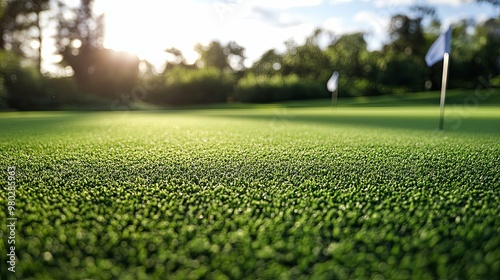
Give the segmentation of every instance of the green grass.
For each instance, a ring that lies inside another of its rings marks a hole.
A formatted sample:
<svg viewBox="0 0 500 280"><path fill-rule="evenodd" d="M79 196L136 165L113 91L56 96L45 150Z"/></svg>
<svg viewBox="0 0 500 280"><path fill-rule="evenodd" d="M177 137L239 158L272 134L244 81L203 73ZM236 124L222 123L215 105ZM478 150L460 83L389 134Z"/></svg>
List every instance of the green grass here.
<svg viewBox="0 0 500 280"><path fill-rule="evenodd" d="M0 113L0 155L2 171L0 185L4 191L7 184L7 166L15 166L17 189L16 203L17 231L16 236L16 279L280 279L497 279L500 274L500 140L500 108L489 106L448 108L444 131L436 131L439 110L436 106L376 107L342 106L332 111L329 107L301 108L287 104L245 109L184 110L180 111L74 113L68 112ZM6 219L6 190L0 196L2 221ZM6 255L1 247L2 277L14 275L6 272ZM4 224L0 229L5 247L8 233Z"/></svg>

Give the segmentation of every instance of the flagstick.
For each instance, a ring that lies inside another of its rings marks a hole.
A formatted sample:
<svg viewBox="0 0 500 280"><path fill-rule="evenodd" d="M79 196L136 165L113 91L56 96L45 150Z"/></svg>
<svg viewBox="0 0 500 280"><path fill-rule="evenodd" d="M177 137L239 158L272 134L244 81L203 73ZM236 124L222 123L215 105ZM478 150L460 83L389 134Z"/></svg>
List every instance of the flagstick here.
<svg viewBox="0 0 500 280"><path fill-rule="evenodd" d="M332 92L331 93L331 108L330 106L331 111L333 111L334 101L334 95L335 91L334 91Z"/></svg>
<svg viewBox="0 0 500 280"><path fill-rule="evenodd" d="M440 115L439 126L439 130L443 130L444 114L445 99L447 83L448 72L449 56L449 55L446 51L444 54L443 69L442 80L442 84L440 102Z"/></svg>
<svg viewBox="0 0 500 280"><path fill-rule="evenodd" d="M338 97L339 89L338 86L335 92L335 111L337 111L337 110L338 105L337 107L338 102L337 104Z"/></svg>
<svg viewBox="0 0 500 280"><path fill-rule="evenodd" d="M335 106L335 112L337 109L337 105L338 91L338 87L336 90L332 92L331 107L331 109L332 111Z"/></svg>

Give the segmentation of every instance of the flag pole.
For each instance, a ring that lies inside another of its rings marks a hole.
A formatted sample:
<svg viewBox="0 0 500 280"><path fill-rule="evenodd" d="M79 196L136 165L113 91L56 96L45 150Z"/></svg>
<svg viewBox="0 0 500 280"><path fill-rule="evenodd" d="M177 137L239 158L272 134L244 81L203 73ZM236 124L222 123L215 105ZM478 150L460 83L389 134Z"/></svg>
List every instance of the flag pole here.
<svg viewBox="0 0 500 280"><path fill-rule="evenodd" d="M440 102L440 113L439 126L439 130L443 130L444 116L445 99L447 84L448 73L449 55L446 51L444 54L443 68L442 81L441 93Z"/></svg>
<svg viewBox="0 0 500 280"><path fill-rule="evenodd" d="M335 92L335 110L337 110L338 98L339 91L339 87L338 86Z"/></svg>
<svg viewBox="0 0 500 280"><path fill-rule="evenodd" d="M338 87L336 90L332 92L331 107L332 111L335 106L335 111L337 107L338 90Z"/></svg>
<svg viewBox="0 0 500 280"><path fill-rule="evenodd" d="M331 98L331 112L333 109L334 104L333 106L334 103L334 95L335 91L331 92L332 97Z"/></svg>
<svg viewBox="0 0 500 280"><path fill-rule="evenodd" d="M339 73L336 71L335 70L327 83L327 88L330 93L331 91L331 111L333 111L334 104L335 106L337 106L337 98L339 89L338 84L338 79Z"/></svg>

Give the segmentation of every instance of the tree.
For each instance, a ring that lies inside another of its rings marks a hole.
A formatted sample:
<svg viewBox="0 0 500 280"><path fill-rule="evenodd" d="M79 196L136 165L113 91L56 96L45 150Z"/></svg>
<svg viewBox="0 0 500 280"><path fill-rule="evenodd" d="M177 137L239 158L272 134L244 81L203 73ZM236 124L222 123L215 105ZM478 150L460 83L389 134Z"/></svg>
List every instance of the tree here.
<svg viewBox="0 0 500 280"><path fill-rule="evenodd" d="M415 55L420 56L425 55L426 49L425 50L426 41L423 34L422 22L422 18L411 18L406 15L398 15L392 16L389 27L389 35L392 42L385 47L386 50L400 53L404 53L407 55Z"/></svg>
<svg viewBox="0 0 500 280"><path fill-rule="evenodd" d="M331 74L331 65L327 56L319 46L317 38L323 31L320 29L316 29L310 37L306 38L304 45L299 46L295 41L291 40L285 42L286 50L283 56L282 69L284 75L296 74L300 78L322 83L327 81Z"/></svg>
<svg viewBox="0 0 500 280"><path fill-rule="evenodd" d="M228 53L228 59L230 67L235 71L243 71L245 68L244 62L246 58L245 53L245 48L241 46L234 41L230 41L226 46L226 53Z"/></svg>
<svg viewBox="0 0 500 280"><path fill-rule="evenodd" d="M425 64L424 58L427 51L430 46L440 33L440 25L436 11L432 6L416 6L410 7L408 14L397 14L392 17L390 22L388 31L390 38L390 42L383 47L383 54L378 65L381 70L379 76L378 81L382 84L387 85L397 91L415 91L424 89L425 82L428 78L429 70ZM430 30L429 34L423 31ZM428 24L424 27L425 21Z"/></svg>
<svg viewBox="0 0 500 280"><path fill-rule="evenodd" d="M433 21L438 21L436 9L434 7L422 5L415 5L410 7L410 11L413 13L416 18L422 20L426 18L429 18Z"/></svg>
<svg viewBox="0 0 500 280"><path fill-rule="evenodd" d="M172 70L173 69L179 67L187 69L194 69L196 66L187 63L182 51L174 47L169 48L165 49L165 51L169 56L165 65L164 72L165 73Z"/></svg>
<svg viewBox="0 0 500 280"><path fill-rule="evenodd" d="M42 13L50 9L50 0L4 0L2 3L2 13L0 21L0 49L9 49L20 56L33 59L36 62L39 72L41 72L42 59L43 33L43 28L41 20ZM37 42L38 47L36 52L33 52L32 44L34 40Z"/></svg>
<svg viewBox="0 0 500 280"><path fill-rule="evenodd" d="M56 36L56 40L59 54L63 57L61 64L70 66L73 70L75 79L80 89L106 97L115 97L119 94L130 90L135 85L138 75L139 59L135 56L122 52L117 52L103 48L104 26L104 15L94 15L92 8L93 0L81 0L78 8L70 8L60 2L58 4L59 10L57 18L58 22L58 31Z"/></svg>
<svg viewBox="0 0 500 280"><path fill-rule="evenodd" d="M37 29L38 53L38 59L37 63L40 74L42 69L42 60L43 32L43 28L41 22L41 13L49 8L49 0L35 1L31 0L26 3L24 7L27 7L28 11L35 15L35 19L32 25Z"/></svg>
<svg viewBox="0 0 500 280"><path fill-rule="evenodd" d="M217 69L221 72L228 69L229 67L227 56L221 43L217 41L212 41L208 46L204 46L198 43L195 47L195 51L198 52L199 56L198 63L203 67L213 67Z"/></svg>
<svg viewBox="0 0 500 280"><path fill-rule="evenodd" d="M271 49L266 52L261 56L259 60L254 63L251 68L250 71L258 75L271 76L283 72L281 71L283 63L283 56L277 53L275 49Z"/></svg>
<svg viewBox="0 0 500 280"><path fill-rule="evenodd" d="M167 62L176 65L182 64L186 64L186 62L185 58L183 54L179 49L172 47L173 48L168 48L164 51L167 53L170 55L171 55L172 59L169 61Z"/></svg>
<svg viewBox="0 0 500 280"><path fill-rule="evenodd" d="M486 78L491 76L500 75L500 18L491 18L478 25L477 25L473 40L479 44L479 50L475 59L476 64L480 65L481 70L480 74Z"/></svg>
<svg viewBox="0 0 500 280"><path fill-rule="evenodd" d="M473 86L475 82L475 75L479 74L479 70L477 66L474 62L476 56L479 50L480 46L474 39L472 35L466 31L470 28L474 28L476 23L472 20L464 20L454 23L452 32L450 64L449 67L449 87L468 87ZM442 67L442 63L438 63L432 67L432 81L439 85L441 79ZM439 87L435 87L437 90Z"/></svg>
<svg viewBox="0 0 500 280"><path fill-rule="evenodd" d="M73 70L75 79L80 88L84 88L91 83L92 77L95 71L94 63L91 59L95 50L102 48L104 28L102 15L98 16L94 15L92 11L93 0L81 0L78 8L70 8L62 2L58 2L59 11L57 17L58 24L56 37L56 46L62 58L61 64L64 66L70 66Z"/></svg>
<svg viewBox="0 0 500 280"><path fill-rule="evenodd" d="M218 41L212 41L208 46L204 46L200 44L196 44L195 49L199 55L198 64L200 64L204 67L213 67L217 69L222 72L225 71L235 72L236 71L240 71L244 69L244 65L243 64L245 57L244 53L245 49L234 41L230 41L227 45L223 45Z"/></svg>
<svg viewBox="0 0 500 280"><path fill-rule="evenodd" d="M367 44L364 38L364 33L344 34L331 44L325 51L329 58L332 68L342 73L343 75L351 77L360 77L364 76L364 66L361 61L361 57L362 53L366 52Z"/></svg>

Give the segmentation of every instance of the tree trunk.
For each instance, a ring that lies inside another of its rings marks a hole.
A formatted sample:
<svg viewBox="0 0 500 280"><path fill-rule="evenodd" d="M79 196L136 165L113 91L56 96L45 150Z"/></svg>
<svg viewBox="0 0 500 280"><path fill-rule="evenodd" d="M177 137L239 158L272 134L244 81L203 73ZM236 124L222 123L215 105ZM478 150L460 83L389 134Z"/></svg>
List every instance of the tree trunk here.
<svg viewBox="0 0 500 280"><path fill-rule="evenodd" d="M42 72L42 47L43 43L42 32L41 21L40 19L41 11L40 9L36 11L37 20L36 18L36 26L38 30L38 38L37 38L39 42L38 58L37 65L38 63L38 68L40 75Z"/></svg>

